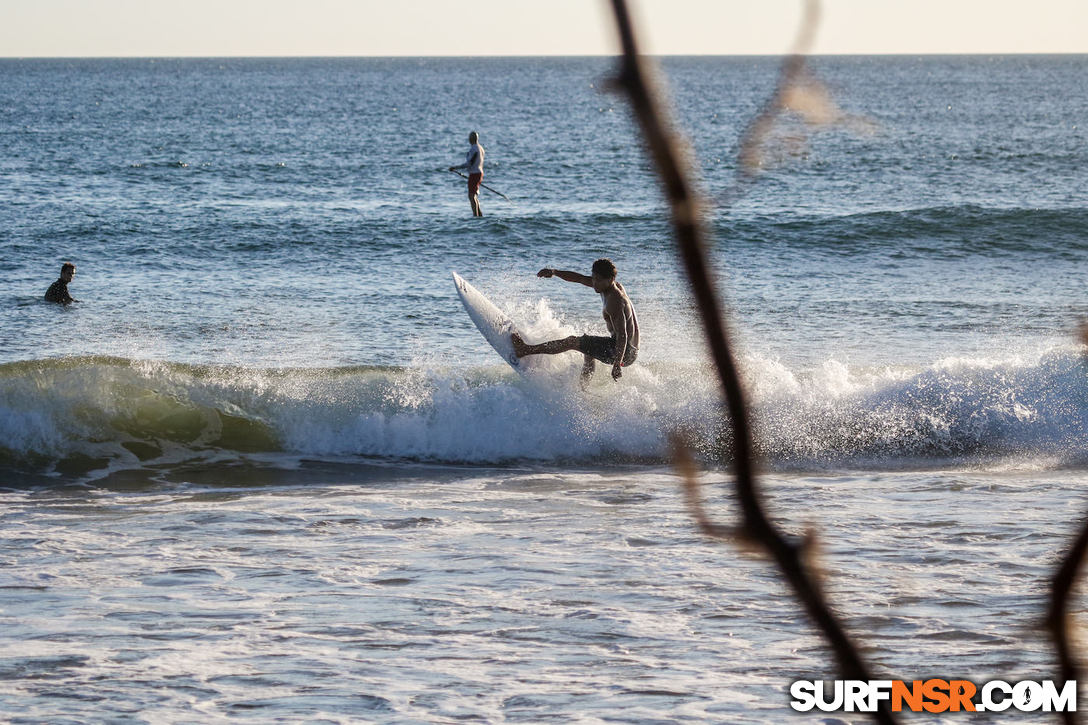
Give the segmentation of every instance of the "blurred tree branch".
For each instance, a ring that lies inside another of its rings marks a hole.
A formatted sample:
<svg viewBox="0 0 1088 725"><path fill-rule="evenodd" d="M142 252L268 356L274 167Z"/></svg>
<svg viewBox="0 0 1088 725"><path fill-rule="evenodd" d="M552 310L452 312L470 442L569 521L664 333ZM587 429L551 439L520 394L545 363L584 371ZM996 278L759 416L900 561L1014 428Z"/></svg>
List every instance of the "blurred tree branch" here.
<svg viewBox="0 0 1088 725"><path fill-rule="evenodd" d="M1050 591L1050 605L1046 619L1046 624L1054 644L1058 661L1059 674L1057 680L1059 686L1065 682L1078 680L1079 670L1074 654L1074 649L1070 634L1070 620L1068 612L1068 602L1080 573L1088 546L1088 521L1085 521L1070 548L1052 576ZM1071 725L1080 721L1075 712L1066 712L1061 714L1064 722ZM1083 325L1080 331L1081 342L1088 346L1088 325Z"/></svg>
<svg viewBox="0 0 1088 725"><path fill-rule="evenodd" d="M809 70L806 60L814 39L820 13L819 0L804 0L804 9L800 26L793 47L782 63L774 91L747 125L741 137L737 154L738 165L734 183L717 197L717 202L727 207L739 200L749 185L764 171L789 158L803 155L808 150L808 140L814 129L835 126L845 127L858 134L872 134L879 126L873 119L843 111L823 82Z"/></svg>
<svg viewBox="0 0 1088 725"><path fill-rule="evenodd" d="M755 478L751 428L741 380L730 348L720 301L707 261L699 200L692 187L689 170L682 159L680 138L667 127L664 111L648 79L625 0L611 0L622 47L621 64L616 83L628 97L669 202L678 251L694 295L733 427L735 492L741 508L742 524L738 534L761 547L770 555L809 616L831 646L843 679L873 679L852 641L828 605L817 577L804 565L805 545L788 541L767 518ZM688 495L702 530L720 537L726 529L713 525L701 510L693 462L687 462ZM877 722L891 723L896 721L885 703L873 716Z"/></svg>
<svg viewBox="0 0 1088 725"><path fill-rule="evenodd" d="M1058 660L1059 672L1056 683L1059 687L1065 682L1078 680L1079 669L1075 660L1069 629L1068 601L1077 579L1088 547L1088 521L1083 526L1051 579L1051 603L1046 620L1046 624L1054 643ZM1061 717L1065 723L1073 724L1079 721L1075 712L1063 712Z"/></svg>

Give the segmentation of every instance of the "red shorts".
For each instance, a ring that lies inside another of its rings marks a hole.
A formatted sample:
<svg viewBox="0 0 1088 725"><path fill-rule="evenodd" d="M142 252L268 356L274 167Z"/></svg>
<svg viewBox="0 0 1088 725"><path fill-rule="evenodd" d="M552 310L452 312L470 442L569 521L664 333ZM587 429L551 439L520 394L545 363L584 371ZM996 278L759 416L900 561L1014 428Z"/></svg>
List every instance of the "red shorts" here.
<svg viewBox="0 0 1088 725"><path fill-rule="evenodd" d="M479 189L482 179L482 173L474 173L468 175L468 192L470 196L474 196L478 194Z"/></svg>

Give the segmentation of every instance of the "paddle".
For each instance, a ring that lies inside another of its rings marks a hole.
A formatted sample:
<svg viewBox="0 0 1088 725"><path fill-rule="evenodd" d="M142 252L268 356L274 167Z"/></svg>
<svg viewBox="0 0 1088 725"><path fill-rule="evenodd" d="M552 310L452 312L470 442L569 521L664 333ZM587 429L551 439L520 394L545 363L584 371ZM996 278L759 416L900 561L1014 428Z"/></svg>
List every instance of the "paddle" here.
<svg viewBox="0 0 1088 725"><path fill-rule="evenodd" d="M480 186L500 196L505 200L509 202L514 203L506 195L490 187L485 184L481 183ZM449 169L449 171L455 173L463 178L468 179L466 175L454 169Z"/></svg>

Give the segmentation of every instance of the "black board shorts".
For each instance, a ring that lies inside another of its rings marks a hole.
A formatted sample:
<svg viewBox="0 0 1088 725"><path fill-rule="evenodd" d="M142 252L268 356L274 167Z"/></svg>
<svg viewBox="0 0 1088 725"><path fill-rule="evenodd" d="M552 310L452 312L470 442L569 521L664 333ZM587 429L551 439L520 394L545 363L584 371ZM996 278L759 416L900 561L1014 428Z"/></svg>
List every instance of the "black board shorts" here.
<svg viewBox="0 0 1088 725"><path fill-rule="evenodd" d="M615 337L582 335L579 340L579 351L586 355L609 365L615 364ZM628 366L634 363L637 357L637 349L629 344L621 365Z"/></svg>

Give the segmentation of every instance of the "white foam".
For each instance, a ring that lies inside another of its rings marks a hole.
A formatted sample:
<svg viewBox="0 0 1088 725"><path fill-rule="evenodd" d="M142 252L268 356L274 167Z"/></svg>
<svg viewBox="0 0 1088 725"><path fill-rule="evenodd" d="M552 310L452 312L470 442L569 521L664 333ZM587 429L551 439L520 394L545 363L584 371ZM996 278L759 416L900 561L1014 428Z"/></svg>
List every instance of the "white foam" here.
<svg viewBox="0 0 1088 725"><path fill-rule="evenodd" d="M520 376L501 363L481 368L452 369L422 361L405 369L266 370L216 368L98 359L33 366L6 366L0 376L0 432L7 458L86 456L110 458L120 465L138 465L134 450L146 461L279 450L297 456L362 456L456 462L665 460L667 434L678 429L694 434L696 447L710 458L729 458L719 445L724 430L715 376L703 365L635 364L615 383L601 366L587 391L578 385L580 361L572 355L554 365ZM1052 349L1028 356L976 359L948 358L921 369L852 367L833 359L807 370L792 369L779 360L747 359L742 365L755 415L757 444L770 463L838 465L855 462L896 464L899 460L994 457L1072 462L1088 440L1082 363L1078 349ZM556 318L541 314L532 332L545 336L567 331Z"/></svg>

